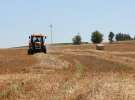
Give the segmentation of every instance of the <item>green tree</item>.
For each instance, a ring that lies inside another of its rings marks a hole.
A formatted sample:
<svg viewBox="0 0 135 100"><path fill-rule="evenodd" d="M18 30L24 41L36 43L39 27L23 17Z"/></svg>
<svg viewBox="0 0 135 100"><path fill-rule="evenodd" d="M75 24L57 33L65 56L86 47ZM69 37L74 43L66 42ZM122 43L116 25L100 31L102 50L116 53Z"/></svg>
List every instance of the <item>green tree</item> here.
<svg viewBox="0 0 135 100"><path fill-rule="evenodd" d="M114 34L113 32L110 32L108 36L108 40L110 41L111 44L113 42Z"/></svg>
<svg viewBox="0 0 135 100"><path fill-rule="evenodd" d="M94 43L101 43L103 41L103 37L102 33L98 32L100 31L96 31L92 33L91 37L91 41Z"/></svg>
<svg viewBox="0 0 135 100"><path fill-rule="evenodd" d="M121 41L132 40L132 37L128 34L119 33L115 35L117 36L115 37L116 41Z"/></svg>
<svg viewBox="0 0 135 100"><path fill-rule="evenodd" d="M81 44L81 40L82 40L80 35L79 34L75 36L74 36L72 40L74 45L80 45Z"/></svg>

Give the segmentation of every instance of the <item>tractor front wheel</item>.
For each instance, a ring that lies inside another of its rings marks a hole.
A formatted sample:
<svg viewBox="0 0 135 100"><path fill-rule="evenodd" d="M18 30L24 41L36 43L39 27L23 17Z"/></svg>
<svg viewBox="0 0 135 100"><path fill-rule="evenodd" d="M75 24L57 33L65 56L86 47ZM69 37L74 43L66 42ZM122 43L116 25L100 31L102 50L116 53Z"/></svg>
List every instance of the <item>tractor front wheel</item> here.
<svg viewBox="0 0 135 100"><path fill-rule="evenodd" d="M28 55L33 55L34 53L32 49L28 49Z"/></svg>

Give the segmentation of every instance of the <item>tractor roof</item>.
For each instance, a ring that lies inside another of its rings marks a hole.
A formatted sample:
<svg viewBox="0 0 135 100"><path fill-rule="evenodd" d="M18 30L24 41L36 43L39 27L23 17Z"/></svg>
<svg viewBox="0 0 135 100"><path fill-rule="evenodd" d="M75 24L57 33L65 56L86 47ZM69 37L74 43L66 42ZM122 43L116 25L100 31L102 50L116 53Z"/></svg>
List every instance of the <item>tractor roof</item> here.
<svg viewBox="0 0 135 100"><path fill-rule="evenodd" d="M47 36L42 34L36 33L35 33L30 36L35 37L45 37Z"/></svg>

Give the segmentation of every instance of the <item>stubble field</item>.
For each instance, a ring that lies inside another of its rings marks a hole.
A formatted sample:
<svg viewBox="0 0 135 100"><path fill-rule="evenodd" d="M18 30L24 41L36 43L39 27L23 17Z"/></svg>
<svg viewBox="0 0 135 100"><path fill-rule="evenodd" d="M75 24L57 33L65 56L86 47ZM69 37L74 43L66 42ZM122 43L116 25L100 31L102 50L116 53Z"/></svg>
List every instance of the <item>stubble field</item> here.
<svg viewBox="0 0 135 100"><path fill-rule="evenodd" d="M4 49L0 49L0 100L135 100L135 42L124 43L105 44L105 51L99 51L95 50L95 46L90 44L77 46L72 45L58 46L48 46L48 54L39 53L32 55L27 55L27 48L18 48Z"/></svg>

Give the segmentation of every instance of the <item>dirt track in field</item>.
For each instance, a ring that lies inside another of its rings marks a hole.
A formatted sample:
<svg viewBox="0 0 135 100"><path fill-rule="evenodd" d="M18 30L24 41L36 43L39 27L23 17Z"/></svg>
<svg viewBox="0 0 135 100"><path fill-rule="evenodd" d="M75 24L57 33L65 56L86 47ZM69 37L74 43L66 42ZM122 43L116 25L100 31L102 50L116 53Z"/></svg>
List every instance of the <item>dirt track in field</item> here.
<svg viewBox="0 0 135 100"><path fill-rule="evenodd" d="M0 99L11 100L52 100L64 100L62 99L69 100L120 100L118 99L127 100L133 100L135 99L134 95L135 91L135 54L135 43L121 43L117 44L105 44L105 51L99 51L95 50L95 45L91 45L71 46L73 45L65 46L48 46L48 54L38 53L31 56L27 55L27 49L23 48L15 49L1 49L0 52Z"/></svg>

